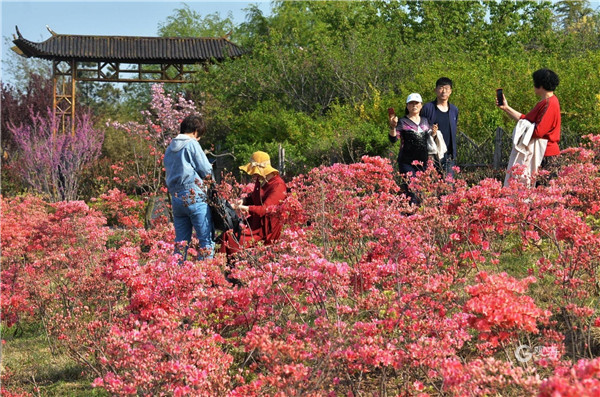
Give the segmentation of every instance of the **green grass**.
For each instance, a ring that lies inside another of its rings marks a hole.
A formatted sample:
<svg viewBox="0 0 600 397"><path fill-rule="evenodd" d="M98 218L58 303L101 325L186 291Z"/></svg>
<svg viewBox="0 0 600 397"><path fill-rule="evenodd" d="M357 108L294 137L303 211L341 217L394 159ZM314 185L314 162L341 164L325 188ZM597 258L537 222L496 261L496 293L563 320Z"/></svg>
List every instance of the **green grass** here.
<svg viewBox="0 0 600 397"><path fill-rule="evenodd" d="M44 335L43 330L38 327L31 327L18 336L13 336L14 329L7 329L2 327L2 338L5 342L2 349L1 360L3 386L10 390L14 387L41 396L67 396L71 397L96 396L104 396L108 395L105 391L91 388L92 379L85 373L85 369L72 360L64 353L52 353ZM11 374L6 380L5 378L7 371Z"/></svg>

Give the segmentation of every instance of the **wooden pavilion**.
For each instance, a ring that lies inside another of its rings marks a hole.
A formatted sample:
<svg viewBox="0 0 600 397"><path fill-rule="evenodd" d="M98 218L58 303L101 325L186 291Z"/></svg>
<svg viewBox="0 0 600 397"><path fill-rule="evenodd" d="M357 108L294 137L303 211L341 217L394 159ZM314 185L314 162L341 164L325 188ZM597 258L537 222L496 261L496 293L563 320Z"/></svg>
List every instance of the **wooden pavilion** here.
<svg viewBox="0 0 600 397"><path fill-rule="evenodd" d="M153 37L68 35L58 34L49 29L51 37L43 42L35 43L24 38L16 26L17 35L13 41L16 46L11 49L23 56L51 60L53 75L53 106L63 132L70 121L70 129L74 133L76 81L126 82L162 82L179 83L192 81L192 75L198 71L192 65L207 65L243 55L245 51L224 37Z"/></svg>

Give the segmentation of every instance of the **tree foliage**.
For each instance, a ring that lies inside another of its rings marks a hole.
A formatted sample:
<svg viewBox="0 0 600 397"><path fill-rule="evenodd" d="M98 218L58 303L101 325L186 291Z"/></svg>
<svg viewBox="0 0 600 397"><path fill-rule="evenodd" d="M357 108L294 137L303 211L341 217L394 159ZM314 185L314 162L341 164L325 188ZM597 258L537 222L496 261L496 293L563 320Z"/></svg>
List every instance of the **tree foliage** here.
<svg viewBox="0 0 600 397"><path fill-rule="evenodd" d="M39 113L45 113L52 105L52 82L51 78L36 74L32 74L25 85L17 87L9 84L2 84L2 113L1 118L2 122L1 127L3 131L7 130L9 124L31 124L30 112ZM9 135L3 135L3 141L11 136Z"/></svg>
<svg viewBox="0 0 600 397"><path fill-rule="evenodd" d="M213 140L227 142L227 149L237 152L241 162L256 146L271 147L280 142L300 160L315 166L327 158L351 162L357 156L331 157L327 153L349 144L333 137L360 124L367 135L376 130L385 131L385 109L390 106L402 109L408 92L421 92L428 101L434 99L433 84L442 75L452 78L456 84L452 100L461 110L459 129L475 140L490 139L498 126L510 132L513 123L494 107L494 89L502 86L513 107L525 113L534 106L537 100L533 93L531 73L542 66L556 70L562 81L557 92L562 105L564 132L581 135L595 131L599 122L597 90L600 80L597 70L599 27L598 12L589 9L586 2L565 2L557 3L530 1L515 2L451 1L292 2L280 1L273 4L272 14L265 16L257 7L250 7L246 22L238 26L233 34L237 42L252 52L237 60L233 60L209 69L192 92L202 102L212 126ZM378 139L373 134L362 147L362 154L386 155L387 147L377 143ZM377 114L365 121L361 109L372 107ZM188 25L187 17L169 19L170 25ZM339 112L345 113L345 124L339 125ZM339 146L324 149L323 141Z"/></svg>
<svg viewBox="0 0 600 397"><path fill-rule="evenodd" d="M427 101L434 99L433 84L441 76L451 77L456 85L451 100L460 110L459 130L478 142L491 140L498 126L509 132L515 123L494 106L494 89L502 86L512 106L525 113L537 103L532 87L531 73L542 66L554 69L562 79L557 91L563 110L563 134L578 136L595 132L600 122L600 73L599 69L600 15L585 1L552 2L542 1L358 1L275 1L269 15L252 5L248 7L245 22L234 25L230 15L223 17L218 14L201 15L186 4L175 10L158 27L158 34L164 36L226 36L248 51L244 56L202 69L197 82L184 85L185 96L200 106L209 126L207 141L215 143L218 151L233 153L240 164L256 149L268 150L274 161L278 160L276 150L281 143L286 150L288 169L297 171L326 162L353 162L364 154L390 156L390 147L385 141L386 107L403 109L406 94L419 91ZM96 116L124 121L142 121L139 115L151 100L150 86L146 85L125 85L122 90L90 85L81 87L81 103L88 104ZM109 130L103 153L107 159L128 157L122 148L127 136ZM168 91L182 88L164 85Z"/></svg>
<svg viewBox="0 0 600 397"><path fill-rule="evenodd" d="M219 37L233 31L234 25L231 19L231 13L224 19L221 18L219 13L215 13L204 16L191 9L188 4L184 4L183 8L176 9L172 15L168 16L165 22L158 25L158 34L163 37Z"/></svg>

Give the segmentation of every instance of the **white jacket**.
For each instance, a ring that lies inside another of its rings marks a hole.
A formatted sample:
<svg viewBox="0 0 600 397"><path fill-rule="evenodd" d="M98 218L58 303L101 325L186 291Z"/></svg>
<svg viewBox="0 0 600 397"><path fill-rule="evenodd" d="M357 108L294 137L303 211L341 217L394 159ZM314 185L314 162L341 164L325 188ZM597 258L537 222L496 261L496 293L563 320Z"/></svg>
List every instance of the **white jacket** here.
<svg viewBox="0 0 600 397"><path fill-rule="evenodd" d="M531 184L531 178L536 175L539 167L543 159L548 140L539 138L533 137L533 133L536 125L525 119L520 119L517 123L513 131L512 137L513 147L510 155L505 179L504 186L508 186L510 179L514 178L524 183L529 187ZM512 168L516 165L525 166L522 175L513 175Z"/></svg>
<svg viewBox="0 0 600 397"><path fill-rule="evenodd" d="M428 140L427 144L428 150L428 154L437 155L440 160L442 159L447 151L447 147L440 131L438 130L435 137L428 133Z"/></svg>

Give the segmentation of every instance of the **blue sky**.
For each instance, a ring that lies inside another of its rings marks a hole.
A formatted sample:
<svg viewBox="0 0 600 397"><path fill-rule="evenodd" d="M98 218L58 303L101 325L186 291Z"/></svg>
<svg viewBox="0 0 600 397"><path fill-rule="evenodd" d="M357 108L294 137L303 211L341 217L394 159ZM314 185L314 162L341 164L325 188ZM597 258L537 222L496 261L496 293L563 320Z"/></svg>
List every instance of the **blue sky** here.
<svg viewBox="0 0 600 397"><path fill-rule="evenodd" d="M186 4L202 16L218 12L222 18L228 18L230 11L234 24L244 23L246 14L244 10L251 4L257 4L264 14L268 14L271 8L271 2L266 0L242 1L147 1L59 1L27 1L1 0L2 58L11 56L12 39L16 25L25 38L37 42L44 41L50 37L46 25L59 34L134 36L156 36L159 24L165 22L175 9L182 8ZM11 38L9 44L4 38Z"/></svg>

